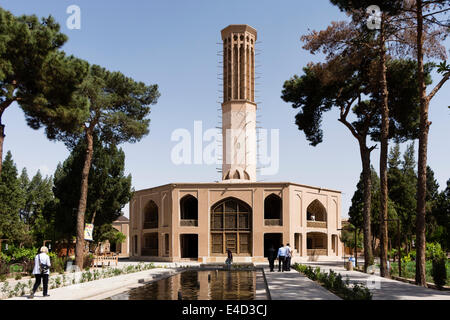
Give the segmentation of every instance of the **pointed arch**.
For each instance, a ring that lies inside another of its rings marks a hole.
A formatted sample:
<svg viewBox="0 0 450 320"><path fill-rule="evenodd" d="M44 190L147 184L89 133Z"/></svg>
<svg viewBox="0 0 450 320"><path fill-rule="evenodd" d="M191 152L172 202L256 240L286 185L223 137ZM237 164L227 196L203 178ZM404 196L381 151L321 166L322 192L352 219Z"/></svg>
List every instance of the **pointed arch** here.
<svg viewBox="0 0 450 320"><path fill-rule="evenodd" d="M219 201L211 206L211 255L224 255L229 248L233 253L246 256L251 255L252 249L251 245L252 229L252 207L245 202L239 199L233 197L229 197Z"/></svg>
<svg viewBox="0 0 450 320"><path fill-rule="evenodd" d="M315 199L308 205L307 210L307 220L312 221L321 221L326 222L327 220L327 211L324 205L317 199Z"/></svg>
<svg viewBox="0 0 450 320"><path fill-rule="evenodd" d="M144 209L143 220L143 229L147 229L158 228L159 214L159 209L156 203L152 200L150 200L146 205Z"/></svg>
<svg viewBox="0 0 450 320"><path fill-rule="evenodd" d="M180 219L185 220L198 220L198 199L192 195L188 194L189 195L186 195L180 199Z"/></svg>
<svg viewBox="0 0 450 320"><path fill-rule="evenodd" d="M264 219L282 219L282 201L281 197L273 193L271 194L265 198L264 203Z"/></svg>

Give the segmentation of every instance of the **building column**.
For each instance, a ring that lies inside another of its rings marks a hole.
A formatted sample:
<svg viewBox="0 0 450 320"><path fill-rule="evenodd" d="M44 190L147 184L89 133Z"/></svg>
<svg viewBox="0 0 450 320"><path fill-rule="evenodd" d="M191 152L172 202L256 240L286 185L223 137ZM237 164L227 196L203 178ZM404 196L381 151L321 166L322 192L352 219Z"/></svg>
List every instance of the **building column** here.
<svg viewBox="0 0 450 320"><path fill-rule="evenodd" d="M306 257L307 257L307 232L303 232L302 234L301 232L301 239L302 237L301 246L301 256Z"/></svg>
<svg viewBox="0 0 450 320"><path fill-rule="evenodd" d="M332 234L328 233L327 234L327 256L332 256Z"/></svg>

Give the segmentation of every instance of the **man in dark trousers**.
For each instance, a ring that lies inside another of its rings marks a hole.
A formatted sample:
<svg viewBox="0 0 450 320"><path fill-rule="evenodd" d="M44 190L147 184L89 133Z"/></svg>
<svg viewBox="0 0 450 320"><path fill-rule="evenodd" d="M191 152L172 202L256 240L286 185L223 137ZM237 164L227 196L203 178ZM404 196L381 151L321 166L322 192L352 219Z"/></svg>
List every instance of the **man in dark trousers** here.
<svg viewBox="0 0 450 320"><path fill-rule="evenodd" d="M278 272L284 272L285 268L285 264L286 250L283 244L281 244L280 249L279 247L277 257L279 261L279 268Z"/></svg>
<svg viewBox="0 0 450 320"><path fill-rule="evenodd" d="M268 250L268 261L269 259L270 272L273 272L274 270L274 262L276 258L276 252L273 245L272 244Z"/></svg>
<svg viewBox="0 0 450 320"><path fill-rule="evenodd" d="M285 247L286 252L285 261L285 271L290 271L290 267L291 261L292 251L289 245L289 243L287 243L287 245Z"/></svg>

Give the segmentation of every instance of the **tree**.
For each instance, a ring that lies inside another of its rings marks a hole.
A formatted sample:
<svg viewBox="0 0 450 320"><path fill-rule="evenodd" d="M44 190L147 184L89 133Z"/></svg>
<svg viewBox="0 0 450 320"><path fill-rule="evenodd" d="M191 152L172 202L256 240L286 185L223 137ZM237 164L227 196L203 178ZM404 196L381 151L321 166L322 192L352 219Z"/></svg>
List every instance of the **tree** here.
<svg viewBox="0 0 450 320"><path fill-rule="evenodd" d="M447 182L446 189L439 194L436 199L433 203L431 213L429 216L431 221L430 222L431 227L427 229L427 239L433 242L435 241L440 243L443 249L447 252L450 248L450 178Z"/></svg>
<svg viewBox="0 0 450 320"><path fill-rule="evenodd" d="M13 242L19 243L23 241L29 241L30 239L27 235L24 224L20 218L19 211L25 202L23 190L20 187L20 182L18 178L18 171L13 161L11 152L8 152L3 162L3 169L0 178L0 238L5 238Z"/></svg>
<svg viewBox="0 0 450 320"><path fill-rule="evenodd" d="M331 0L332 3L338 6L341 10L351 14L354 21L367 25L367 18L366 9L372 5L377 5L381 8L380 17L380 26L377 33L379 37L369 46L378 53L376 78L379 82L378 90L380 111L381 115L380 140L380 203L381 207L380 222L381 237L380 241L381 245L380 258L380 276L388 276L387 261L387 255L388 227L387 223L388 215L388 196L387 173L387 164L389 137L389 93L387 81L387 64L389 59L386 45L390 37L397 32L397 26L390 17L399 12L400 5L398 1L389 0L387 1L371 1ZM374 32L365 28L369 34Z"/></svg>
<svg viewBox="0 0 450 320"><path fill-rule="evenodd" d="M380 140L380 124L381 120L379 86L379 80L371 75L378 73L377 52L370 50L364 45L374 40L365 30L361 30L359 23L353 22L348 23L344 22L334 22L326 30L318 32L314 31L302 38L306 43L304 47L314 54L321 51L327 55L325 63L310 64L304 68L304 75L300 77L296 76L285 82L282 94L282 99L287 102L292 102L294 108L303 108L296 116L296 123L300 130L304 131L307 138L313 146L321 142L323 138L323 133L321 129L321 120L323 112L329 111L332 107L337 107L340 111L339 121L347 127L358 142L362 164L362 172L364 179L364 239L365 269L372 263L373 259L370 242L371 236L370 231L371 191L370 154L375 146L368 147L367 140L369 136L376 140ZM414 136L416 121L414 115L414 109L418 107L415 67L414 61L392 60L387 63L387 82L388 88L399 95L391 95L389 102L395 111L390 120L392 124L389 137L401 140ZM356 117L356 121L351 122L347 119L351 110ZM404 95L405 91L409 93L416 91L416 95L412 94ZM370 100L364 100L368 95Z"/></svg>
<svg viewBox="0 0 450 320"><path fill-rule="evenodd" d="M424 57L434 57L438 56L433 52L443 51L440 57L443 61L446 57L445 50L442 50L439 40L443 41L449 33L448 24L442 23L441 17L450 10L450 0L417 0L405 9L416 19L411 23L415 31L416 45L412 47L413 52L417 58L418 66L420 101L420 128L418 158L418 176L417 199L416 226L416 284L426 287L426 270L425 266L426 238L426 209L427 179L427 158L428 138L429 128L431 124L428 119L428 112L430 103L432 99L450 77L450 67L445 62L441 64L438 70L443 76L434 88L427 95L426 86L424 64ZM441 38L434 42L427 41L430 34L439 34Z"/></svg>
<svg viewBox="0 0 450 320"><path fill-rule="evenodd" d="M21 106L25 114L27 122L32 128L37 129L45 123L50 126L49 133L53 132L57 126L66 129L76 123L74 119L82 117L83 109L81 105L68 111L67 106L75 89L81 82L87 71L87 64L82 61L71 56L67 57L59 49L67 41L67 37L59 32L60 27L51 16L39 20L35 15L16 17L9 12L0 8L0 32L2 41L0 47L0 163L3 155L3 144L5 136L5 126L1 121L3 113L15 102Z"/></svg>
<svg viewBox="0 0 450 320"><path fill-rule="evenodd" d="M404 238L399 241L407 243L409 238L414 232L414 225L413 223L415 215L416 195L416 188L417 178L415 172L414 145L412 142L408 146L403 156L403 160L400 160L399 144L392 148L389 157L388 177L389 191L389 198L393 201L395 209L399 217L402 231Z"/></svg>
<svg viewBox="0 0 450 320"><path fill-rule="evenodd" d="M19 179L21 182L21 189L24 195L24 201L23 205L20 209L20 214L21 220L25 223L33 238L34 243L42 244L43 240L53 239L53 222L49 219L51 216L49 209L54 201L52 186L53 186L52 177L43 177L39 170L31 180L28 179L28 175L26 169L24 168Z"/></svg>
<svg viewBox="0 0 450 320"><path fill-rule="evenodd" d="M379 204L380 194L380 180L374 168L371 166L371 211L370 220L372 240L371 243L372 247L372 251L375 251L375 239L380 239L380 231L379 224L380 208ZM349 209L349 222L360 230L363 228L364 204L363 192L364 188L364 183L363 176L362 173L352 199L352 203ZM393 202L389 198L388 205L388 219L394 219L398 216ZM394 231L393 226L388 231Z"/></svg>
<svg viewBox="0 0 450 320"><path fill-rule="evenodd" d="M125 241L126 237L125 235L114 228L113 228L111 224L104 224L104 225L100 227L98 234L97 232L97 237L95 237L97 242L102 242L108 240L111 244L115 244L122 243Z"/></svg>
<svg viewBox="0 0 450 320"><path fill-rule="evenodd" d="M98 241L102 234L103 226L109 225L119 217L125 204L129 202L132 196L131 181L131 175L124 176L125 156L124 152L113 144L106 145L101 141L98 130L93 135L93 153L91 165L92 167L89 171L85 221L95 224L94 231L94 241ZM54 181L54 193L58 203L56 214L56 228L59 232L57 237L71 239L77 229L77 207L79 203L82 176L81 175L85 165L86 151L86 139L80 139L68 158L56 169Z"/></svg>

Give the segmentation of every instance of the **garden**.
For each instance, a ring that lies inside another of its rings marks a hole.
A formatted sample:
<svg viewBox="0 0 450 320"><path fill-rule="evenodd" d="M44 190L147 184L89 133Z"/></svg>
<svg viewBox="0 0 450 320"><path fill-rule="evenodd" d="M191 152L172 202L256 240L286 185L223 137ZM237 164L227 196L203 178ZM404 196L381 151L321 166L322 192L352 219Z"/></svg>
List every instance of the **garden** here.
<svg viewBox="0 0 450 320"><path fill-rule="evenodd" d="M356 284L352 287L350 286L348 277L345 282L341 275L336 273L331 269L329 273L321 272L319 267L313 269L311 266L307 266L296 263L293 266L294 269L302 273L310 279L317 282L328 290L341 298L345 300L372 300L372 294L369 289L361 285Z"/></svg>
<svg viewBox="0 0 450 320"><path fill-rule="evenodd" d="M426 248L426 281L430 283L434 283L438 288L442 288L444 286L450 286L450 264L446 252L443 251L439 243L427 243ZM415 279L416 261L416 250L412 250L402 257L401 264L401 272L403 278L411 279ZM399 276L399 267L398 262L391 262L391 267L390 274L393 276ZM395 252L390 253L395 255Z"/></svg>
<svg viewBox="0 0 450 320"><path fill-rule="evenodd" d="M32 272L34 267L34 261L35 257L39 252L39 248L34 247L30 248L18 247L10 244L7 249L0 252L0 281L3 281L9 278L14 278L15 280L19 280L25 276L32 276ZM48 254L51 260L50 272L55 273L64 274L69 262L74 262L74 257L69 256L67 257L59 257L53 252L49 252ZM89 269L93 259L93 254L87 254L84 259L83 269Z"/></svg>
<svg viewBox="0 0 450 320"><path fill-rule="evenodd" d="M34 283L32 272L34 264L34 258L39 248L20 248L9 245L9 248L0 254L0 282L2 282L0 289L0 299L5 298L10 298L18 296L23 296L30 293ZM67 264L74 257L58 257L53 253L49 253L52 265L50 270L53 274L49 279L49 289L53 289L71 285L93 281L147 270L155 268L154 263L140 263L136 265L129 265L122 267L94 269L89 267L93 258L91 254L86 256L84 263L85 269L81 272L65 272L65 268ZM10 281L13 279L19 281ZM38 291L42 290L41 286Z"/></svg>

